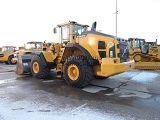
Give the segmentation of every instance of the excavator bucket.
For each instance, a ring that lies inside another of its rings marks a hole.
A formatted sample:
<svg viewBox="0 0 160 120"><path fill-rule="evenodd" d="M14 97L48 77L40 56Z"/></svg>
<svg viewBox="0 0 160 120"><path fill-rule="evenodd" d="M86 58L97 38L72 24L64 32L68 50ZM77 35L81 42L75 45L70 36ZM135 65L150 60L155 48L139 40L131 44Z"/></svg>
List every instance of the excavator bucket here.
<svg viewBox="0 0 160 120"><path fill-rule="evenodd" d="M34 55L21 55L23 56L18 56L17 60L16 69L16 73L20 75L24 74L25 73L29 73L30 71L30 63L33 56Z"/></svg>
<svg viewBox="0 0 160 120"><path fill-rule="evenodd" d="M160 70L160 62L135 62L135 69L144 70Z"/></svg>

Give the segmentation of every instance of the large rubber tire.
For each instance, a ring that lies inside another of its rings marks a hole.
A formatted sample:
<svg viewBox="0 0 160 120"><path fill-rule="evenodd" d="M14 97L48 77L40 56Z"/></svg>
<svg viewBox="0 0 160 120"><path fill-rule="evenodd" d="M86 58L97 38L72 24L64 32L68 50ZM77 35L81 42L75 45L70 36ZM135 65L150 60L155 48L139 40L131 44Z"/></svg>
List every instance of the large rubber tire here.
<svg viewBox="0 0 160 120"><path fill-rule="evenodd" d="M8 63L9 65L13 65L17 63L18 62L13 62L12 59L13 58L15 57L12 55L8 57Z"/></svg>
<svg viewBox="0 0 160 120"><path fill-rule="evenodd" d="M35 55L36 56L32 56L34 57L32 58L30 66L31 70L31 74L32 74L34 78L43 79L48 78L50 73L50 68L46 67L44 61L42 61L42 60L39 56ZM39 68L37 72L35 72L33 68L36 62L36 64L37 64Z"/></svg>
<svg viewBox="0 0 160 120"><path fill-rule="evenodd" d="M70 85L76 87L82 88L89 85L93 79L93 69L89 64L86 58L87 57L82 56L75 55L71 56L65 61L63 69L63 73L65 81ZM77 78L76 76L76 80L75 78L74 80L69 77L70 72L69 74L68 72L69 68L69 66L75 66L79 71L77 72L79 73Z"/></svg>

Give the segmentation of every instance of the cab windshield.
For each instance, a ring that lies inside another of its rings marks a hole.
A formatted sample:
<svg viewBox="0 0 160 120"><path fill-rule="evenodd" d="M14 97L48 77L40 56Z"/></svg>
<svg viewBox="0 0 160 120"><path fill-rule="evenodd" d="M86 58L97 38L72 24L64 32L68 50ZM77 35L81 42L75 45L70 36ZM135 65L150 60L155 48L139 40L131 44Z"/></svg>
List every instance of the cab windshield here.
<svg viewBox="0 0 160 120"><path fill-rule="evenodd" d="M82 25L75 24L73 28L73 34L77 35L81 35L83 32L87 31L86 28L86 26L82 26Z"/></svg>
<svg viewBox="0 0 160 120"><path fill-rule="evenodd" d="M145 44L145 40L143 39L132 39L132 38L128 40L128 44L129 48L136 47L136 48L140 48Z"/></svg>
<svg viewBox="0 0 160 120"><path fill-rule="evenodd" d="M5 52L10 52L14 51L14 48L12 47L2 47L2 50L0 51Z"/></svg>
<svg viewBox="0 0 160 120"><path fill-rule="evenodd" d="M27 42L29 43L25 44L25 49L42 49L43 43L39 42Z"/></svg>
<svg viewBox="0 0 160 120"><path fill-rule="evenodd" d="M139 48L144 45L145 41L142 39L136 39L135 42L135 47Z"/></svg>
<svg viewBox="0 0 160 120"><path fill-rule="evenodd" d="M61 29L59 33L61 34L61 39L62 43L67 43L69 41L70 37L70 27L67 23L66 25L61 26ZM73 27L73 35L77 35L76 36L83 34L81 33L87 31L87 27L83 25L78 24L74 24Z"/></svg>

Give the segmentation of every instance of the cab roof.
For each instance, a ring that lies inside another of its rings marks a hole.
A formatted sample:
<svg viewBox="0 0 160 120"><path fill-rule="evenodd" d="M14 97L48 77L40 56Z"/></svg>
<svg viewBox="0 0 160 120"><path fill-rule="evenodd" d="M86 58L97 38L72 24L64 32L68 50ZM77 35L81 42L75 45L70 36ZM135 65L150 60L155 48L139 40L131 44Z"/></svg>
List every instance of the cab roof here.
<svg viewBox="0 0 160 120"><path fill-rule="evenodd" d="M61 24L56 25L59 27L62 26L69 24L75 24L87 27L89 27L89 25L81 24L80 24L74 21L68 21L70 22L66 22Z"/></svg>
<svg viewBox="0 0 160 120"><path fill-rule="evenodd" d="M29 42L25 42L28 43L44 43L41 41L27 41Z"/></svg>

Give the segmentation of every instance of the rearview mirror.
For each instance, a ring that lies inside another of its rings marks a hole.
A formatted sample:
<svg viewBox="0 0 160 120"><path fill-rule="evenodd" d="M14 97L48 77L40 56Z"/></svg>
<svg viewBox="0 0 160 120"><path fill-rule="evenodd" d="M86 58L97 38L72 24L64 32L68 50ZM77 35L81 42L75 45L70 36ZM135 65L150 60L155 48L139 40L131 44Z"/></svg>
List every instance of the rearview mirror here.
<svg viewBox="0 0 160 120"><path fill-rule="evenodd" d="M57 34L55 33L57 33L57 29L55 27L53 30L53 33Z"/></svg>

